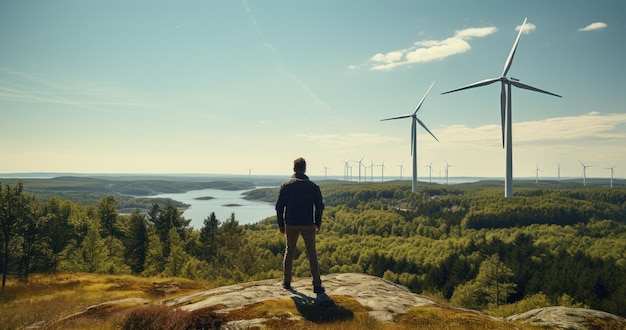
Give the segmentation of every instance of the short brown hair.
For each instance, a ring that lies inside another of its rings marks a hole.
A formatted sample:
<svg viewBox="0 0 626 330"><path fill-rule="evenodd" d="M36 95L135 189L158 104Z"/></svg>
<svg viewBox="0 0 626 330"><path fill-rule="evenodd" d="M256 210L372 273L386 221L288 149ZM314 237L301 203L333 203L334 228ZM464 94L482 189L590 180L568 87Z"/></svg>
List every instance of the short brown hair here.
<svg viewBox="0 0 626 330"><path fill-rule="evenodd" d="M294 171L303 172L307 171L306 170L306 162L304 158L300 157L294 160Z"/></svg>

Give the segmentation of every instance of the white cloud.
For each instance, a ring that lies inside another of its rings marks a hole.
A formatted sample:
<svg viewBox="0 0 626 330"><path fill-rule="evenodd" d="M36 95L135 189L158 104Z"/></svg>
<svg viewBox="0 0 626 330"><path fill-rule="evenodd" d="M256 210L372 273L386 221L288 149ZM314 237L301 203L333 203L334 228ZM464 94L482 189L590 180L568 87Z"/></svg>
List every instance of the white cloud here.
<svg viewBox="0 0 626 330"><path fill-rule="evenodd" d="M411 47L404 49L391 51L384 53L378 53L371 57L368 64L371 70L389 70L399 66L417 63L422 63L445 59L450 56L468 51L471 47L468 41L474 38L479 38L487 36L497 31L496 27L483 27L481 28L470 28L456 31L453 37L441 40L424 40L415 42ZM356 68L354 65L350 68Z"/></svg>
<svg viewBox="0 0 626 330"><path fill-rule="evenodd" d="M498 30L494 27L483 27L481 28L470 28L462 30L459 30L455 32L455 38L468 39L470 39L474 37L484 37L494 33Z"/></svg>
<svg viewBox="0 0 626 330"><path fill-rule="evenodd" d="M589 24L585 27L577 29L579 30L577 31L590 31L599 30L603 29L607 27L607 24L606 24L602 22L597 22Z"/></svg>
<svg viewBox="0 0 626 330"><path fill-rule="evenodd" d="M536 25L533 24L529 22L528 22L524 25L524 29L523 34L528 34L533 31L536 30ZM517 26L516 25L515 31L519 32L520 28L521 30L521 25Z"/></svg>

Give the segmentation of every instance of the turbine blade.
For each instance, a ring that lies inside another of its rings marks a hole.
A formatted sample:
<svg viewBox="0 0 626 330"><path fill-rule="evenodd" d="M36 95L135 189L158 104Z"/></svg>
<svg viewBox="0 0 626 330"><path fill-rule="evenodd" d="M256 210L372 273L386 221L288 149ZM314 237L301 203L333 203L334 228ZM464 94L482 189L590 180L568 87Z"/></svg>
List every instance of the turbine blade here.
<svg viewBox="0 0 626 330"><path fill-rule="evenodd" d="M428 131L433 138L439 142L439 140L437 138L426 126L418 117L417 119L418 123L427 131Z"/></svg>
<svg viewBox="0 0 626 330"><path fill-rule="evenodd" d="M502 75L502 76L506 76L511 66L520 38L527 20L527 18L525 18L514 44L511 50L505 63L504 68Z"/></svg>
<svg viewBox="0 0 626 330"><path fill-rule="evenodd" d="M488 85L500 80L500 78L490 78L492 79L487 79L468 85L449 91L440 94L446 94L472 88L484 86Z"/></svg>
<svg viewBox="0 0 626 330"><path fill-rule="evenodd" d="M410 115L405 115L394 117L383 119L380 120L382 121L393 120L398 119L409 118L413 116L409 114Z"/></svg>
<svg viewBox="0 0 626 330"><path fill-rule="evenodd" d="M507 99L506 88L505 83L502 83L501 92L501 121L502 141L502 146L504 149L505 143L505 112Z"/></svg>
<svg viewBox="0 0 626 330"><path fill-rule="evenodd" d="M525 89L550 95L558 97L562 97L562 96L543 90L527 85L518 81L510 80L509 82L510 84L519 88Z"/></svg>
<svg viewBox="0 0 626 330"><path fill-rule="evenodd" d="M433 82L428 89L416 107L415 112L414 110L413 115L415 115L420 108L426 97L432 88L434 84L434 82Z"/></svg>

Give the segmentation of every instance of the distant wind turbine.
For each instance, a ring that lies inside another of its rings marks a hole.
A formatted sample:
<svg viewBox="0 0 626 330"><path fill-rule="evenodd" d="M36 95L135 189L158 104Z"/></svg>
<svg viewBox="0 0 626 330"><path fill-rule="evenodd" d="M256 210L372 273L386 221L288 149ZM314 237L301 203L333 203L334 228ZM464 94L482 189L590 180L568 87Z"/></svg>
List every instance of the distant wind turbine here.
<svg viewBox="0 0 626 330"><path fill-rule="evenodd" d="M400 167L400 181L402 181L403 177L402 178L403 170L403 165L404 161L401 161L403 162L399 165L397 166Z"/></svg>
<svg viewBox="0 0 626 330"><path fill-rule="evenodd" d="M417 192L417 122L421 126L437 141L439 141L434 135L417 116L417 113L434 84L434 81L428 89L418 104L416 108L412 114L394 117L383 119L381 121L400 119L408 118L412 118L411 135L411 150L413 167L412 172L412 192Z"/></svg>
<svg viewBox="0 0 626 330"><path fill-rule="evenodd" d="M449 167L454 166L450 164L449 164L446 159L445 163L446 163L445 171L446 179L446 185L447 185L449 181L448 182L449 172Z"/></svg>
<svg viewBox="0 0 626 330"><path fill-rule="evenodd" d="M354 162L357 162L359 166L358 173L359 173L358 182L361 182L361 169L362 165L364 168L364 164L363 166L362 161L363 160L365 156L364 156L359 160Z"/></svg>
<svg viewBox="0 0 626 330"><path fill-rule="evenodd" d="M536 184L538 184L538 174L540 171L543 172L538 166L536 163L535 175L536 173Z"/></svg>
<svg viewBox="0 0 626 330"><path fill-rule="evenodd" d="M349 161L342 161L344 164L344 181L348 181L348 171Z"/></svg>
<svg viewBox="0 0 626 330"><path fill-rule="evenodd" d="M502 136L503 146L506 150L506 166L505 189L505 197L513 197L512 160L512 99L511 86L560 97L562 96L549 92L521 83L518 79L506 77L511 65L522 33L527 19L525 19L522 25L512 48L506 60L502 74L500 77L483 80L457 89L442 93L445 94L472 88L485 86L500 81L501 83L501 116Z"/></svg>
<svg viewBox="0 0 626 330"><path fill-rule="evenodd" d="M251 167L249 170L248 168L249 176L249 180L251 180L251 171L253 170Z"/></svg>
<svg viewBox="0 0 626 330"><path fill-rule="evenodd" d="M428 167L429 169L429 183L432 183L432 160L430 164L425 167Z"/></svg>
<svg viewBox="0 0 626 330"><path fill-rule="evenodd" d="M558 181L562 180L561 179L560 172L560 163L557 163L557 169Z"/></svg>
<svg viewBox="0 0 626 330"><path fill-rule="evenodd" d="M613 186L614 169L616 166L616 165L612 166L614 167L606 168L610 170L610 187L612 190Z"/></svg>
<svg viewBox="0 0 626 330"><path fill-rule="evenodd" d="M325 178L326 181L327 177L327 170L331 168L328 167L323 163Z"/></svg>
<svg viewBox="0 0 626 330"><path fill-rule="evenodd" d="M583 167L583 187L586 186L586 168L592 166L590 165L586 165L580 161L579 162Z"/></svg>

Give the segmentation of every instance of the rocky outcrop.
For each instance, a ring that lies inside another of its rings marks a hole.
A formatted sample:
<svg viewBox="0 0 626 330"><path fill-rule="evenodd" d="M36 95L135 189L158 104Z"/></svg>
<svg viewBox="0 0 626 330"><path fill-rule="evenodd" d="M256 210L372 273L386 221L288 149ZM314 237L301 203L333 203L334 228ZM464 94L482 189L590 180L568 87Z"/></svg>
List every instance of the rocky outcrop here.
<svg viewBox="0 0 626 330"><path fill-rule="evenodd" d="M329 296L347 296L355 299L368 310L370 315L380 322L392 322L396 317L405 313L414 307L433 306L439 305L432 300L411 292L407 288L374 276L352 273L326 275L322 277L326 290L326 294L313 294L311 279L303 279L292 283L292 290L283 290L281 280L266 280L222 287L171 300L166 303L171 306L177 306L182 310L192 311L207 307L219 306L215 311L225 313L248 305L265 301L288 298L306 304L322 304L326 301L331 301ZM626 330L626 319L607 313L588 309L556 307L533 310L525 313L498 320L504 322L521 322L552 329L603 329L602 324L618 325L623 324ZM238 328L259 327L265 322L262 318L251 320L239 320L230 325ZM497 319L476 311L470 311L491 320ZM451 311L454 307L447 306Z"/></svg>
<svg viewBox="0 0 626 330"><path fill-rule="evenodd" d="M518 315L514 315L507 318L510 321L527 323L542 327L553 327L563 329L579 330L592 329L626 329L626 321L624 318L608 313L600 311L581 308L576 308L560 307L550 307L535 309Z"/></svg>
<svg viewBox="0 0 626 330"><path fill-rule="evenodd" d="M168 301L168 305L182 305L181 309L189 311L211 306L220 305L227 306L220 310L226 312L250 304L268 300L291 298L314 301L323 303L329 299L327 295L341 295L353 297L370 311L369 313L376 319L383 322L391 321L396 315L406 313L410 308L435 304L434 302L411 292L405 287L393 283L377 277L353 273L327 275L322 277L325 289L325 294L314 294L311 279L303 279L292 283L292 290L283 290L281 280L266 280L222 287L206 291L182 298Z"/></svg>

